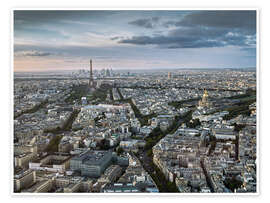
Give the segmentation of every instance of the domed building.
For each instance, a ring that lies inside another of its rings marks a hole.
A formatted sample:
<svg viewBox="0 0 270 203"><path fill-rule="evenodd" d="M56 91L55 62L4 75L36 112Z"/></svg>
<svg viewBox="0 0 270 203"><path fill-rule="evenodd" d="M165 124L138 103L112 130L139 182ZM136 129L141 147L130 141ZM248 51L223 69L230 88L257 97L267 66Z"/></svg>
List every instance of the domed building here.
<svg viewBox="0 0 270 203"><path fill-rule="evenodd" d="M208 97L209 99L208 91L205 89L204 89L204 93L201 100L199 102L199 107L210 107L211 105L211 101L210 103Z"/></svg>

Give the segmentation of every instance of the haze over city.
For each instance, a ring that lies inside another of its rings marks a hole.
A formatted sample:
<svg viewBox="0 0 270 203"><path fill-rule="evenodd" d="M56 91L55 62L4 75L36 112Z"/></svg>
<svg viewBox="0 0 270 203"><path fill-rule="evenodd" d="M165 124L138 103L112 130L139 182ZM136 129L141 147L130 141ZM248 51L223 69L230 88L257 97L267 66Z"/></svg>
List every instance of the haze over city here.
<svg viewBox="0 0 270 203"><path fill-rule="evenodd" d="M95 69L99 70L103 68L124 69L148 69L152 70L159 69L195 68L235 68L256 67L256 11L249 10L219 11L167 11L163 10L147 11L138 10L110 11L78 11L64 10L60 11L54 10L47 11L29 10L14 10L14 72L48 71L89 69L89 58L93 59Z"/></svg>

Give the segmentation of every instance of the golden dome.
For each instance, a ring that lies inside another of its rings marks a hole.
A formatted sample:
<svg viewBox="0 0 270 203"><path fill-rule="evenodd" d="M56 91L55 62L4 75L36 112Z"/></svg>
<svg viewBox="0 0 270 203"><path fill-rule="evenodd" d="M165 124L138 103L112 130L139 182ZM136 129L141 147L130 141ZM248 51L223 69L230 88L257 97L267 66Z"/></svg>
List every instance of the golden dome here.
<svg viewBox="0 0 270 203"><path fill-rule="evenodd" d="M204 89L204 92L203 97L208 97L208 93L206 89Z"/></svg>

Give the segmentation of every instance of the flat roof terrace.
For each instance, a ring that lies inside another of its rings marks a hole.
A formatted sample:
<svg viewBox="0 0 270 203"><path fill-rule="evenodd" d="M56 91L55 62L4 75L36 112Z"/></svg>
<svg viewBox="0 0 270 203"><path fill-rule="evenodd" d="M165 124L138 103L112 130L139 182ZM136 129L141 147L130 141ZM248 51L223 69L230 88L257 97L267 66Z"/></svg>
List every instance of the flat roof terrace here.
<svg viewBox="0 0 270 203"><path fill-rule="evenodd" d="M94 151L90 150L82 154L72 158L74 160L80 160L86 164L97 165L101 164L106 156L107 156L112 152L108 151Z"/></svg>

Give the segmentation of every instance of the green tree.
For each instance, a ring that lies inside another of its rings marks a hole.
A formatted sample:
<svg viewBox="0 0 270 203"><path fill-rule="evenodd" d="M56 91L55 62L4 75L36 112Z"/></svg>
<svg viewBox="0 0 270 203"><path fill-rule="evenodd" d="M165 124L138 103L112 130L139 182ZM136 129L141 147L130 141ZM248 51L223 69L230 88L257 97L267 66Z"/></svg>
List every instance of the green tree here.
<svg viewBox="0 0 270 203"><path fill-rule="evenodd" d="M119 147L117 149L117 155L119 155L123 153L124 152L123 148Z"/></svg>

